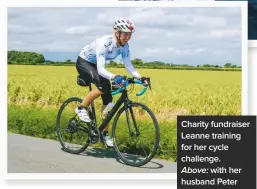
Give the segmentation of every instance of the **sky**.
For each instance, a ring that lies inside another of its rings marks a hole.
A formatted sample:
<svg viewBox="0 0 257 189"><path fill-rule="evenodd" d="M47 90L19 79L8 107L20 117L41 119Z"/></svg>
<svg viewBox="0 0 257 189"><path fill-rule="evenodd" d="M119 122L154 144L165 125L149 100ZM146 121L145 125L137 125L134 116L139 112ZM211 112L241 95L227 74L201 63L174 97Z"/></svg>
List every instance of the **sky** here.
<svg viewBox="0 0 257 189"><path fill-rule="evenodd" d="M140 58L146 62L153 61L162 61L167 63L180 64L197 65L208 64L223 65L228 62L241 66L241 10L237 7L169 7L161 8L126 7L104 8L99 7L79 8L22 8L8 8L8 50L14 50L36 52L44 54L46 60L60 61L64 61L68 59L75 61L82 48L95 39L105 35L109 35L113 34L112 28L114 21L122 17L130 18L135 23L135 30L129 43L131 55L131 59Z"/></svg>

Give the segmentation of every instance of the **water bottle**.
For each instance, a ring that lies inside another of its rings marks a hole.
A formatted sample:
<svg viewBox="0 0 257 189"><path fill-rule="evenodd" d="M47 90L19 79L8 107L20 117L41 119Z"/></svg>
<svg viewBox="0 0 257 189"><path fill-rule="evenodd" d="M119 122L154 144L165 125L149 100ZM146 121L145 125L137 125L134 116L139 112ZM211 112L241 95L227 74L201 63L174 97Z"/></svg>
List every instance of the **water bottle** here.
<svg viewBox="0 0 257 189"><path fill-rule="evenodd" d="M114 106L115 104L116 103L110 102L105 108L102 112L102 119L105 119L106 115L107 117L108 112L110 112Z"/></svg>

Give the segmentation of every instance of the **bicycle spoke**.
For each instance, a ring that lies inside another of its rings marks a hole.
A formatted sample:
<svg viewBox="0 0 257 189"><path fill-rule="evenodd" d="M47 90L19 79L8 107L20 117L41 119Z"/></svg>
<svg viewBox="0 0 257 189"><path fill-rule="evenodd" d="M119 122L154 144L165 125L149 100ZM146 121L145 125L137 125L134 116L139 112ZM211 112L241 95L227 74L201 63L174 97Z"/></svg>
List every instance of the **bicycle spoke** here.
<svg viewBox="0 0 257 189"><path fill-rule="evenodd" d="M147 158L147 156L148 156L146 152L145 151L144 147L143 147L141 142L141 138L138 140L140 140L140 144L142 147ZM149 146L148 149L150 150ZM150 154L151 154L151 153L150 152Z"/></svg>
<svg viewBox="0 0 257 189"><path fill-rule="evenodd" d="M147 157L147 155L144 149L141 144L140 142L140 145L142 148L145 154L145 157Z"/></svg>

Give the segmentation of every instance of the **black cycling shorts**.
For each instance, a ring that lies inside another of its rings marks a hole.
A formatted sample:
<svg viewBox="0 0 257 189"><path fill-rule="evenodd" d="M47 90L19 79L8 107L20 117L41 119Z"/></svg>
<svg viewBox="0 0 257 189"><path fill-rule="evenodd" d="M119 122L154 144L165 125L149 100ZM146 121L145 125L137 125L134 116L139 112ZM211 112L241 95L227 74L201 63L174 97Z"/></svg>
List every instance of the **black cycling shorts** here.
<svg viewBox="0 0 257 189"><path fill-rule="evenodd" d="M99 91L103 92L103 94L101 95L103 102L104 105L106 105L110 102L112 102L111 88L111 84L109 80L99 75L97 70L97 66L94 64L87 61L80 57L78 57L76 64L76 68L81 77L86 81L88 81L95 84L95 85Z"/></svg>

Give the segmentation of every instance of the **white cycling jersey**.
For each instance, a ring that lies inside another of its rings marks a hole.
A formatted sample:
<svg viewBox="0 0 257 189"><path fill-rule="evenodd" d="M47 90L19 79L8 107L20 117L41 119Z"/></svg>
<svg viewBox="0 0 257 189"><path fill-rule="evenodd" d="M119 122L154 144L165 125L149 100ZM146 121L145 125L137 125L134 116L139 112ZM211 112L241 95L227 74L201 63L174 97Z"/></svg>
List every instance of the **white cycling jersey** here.
<svg viewBox="0 0 257 189"><path fill-rule="evenodd" d="M106 60L111 60L115 59L118 55L121 55L125 67L130 74L135 77L139 77L139 74L135 69L131 62L130 57L129 45L127 44L118 48L117 49L116 42L114 35L107 35L102 37L95 40L88 45L83 48L79 55L82 58L89 62L97 65L98 74L105 78L110 79L116 74L109 72L105 69L105 66Z"/></svg>

